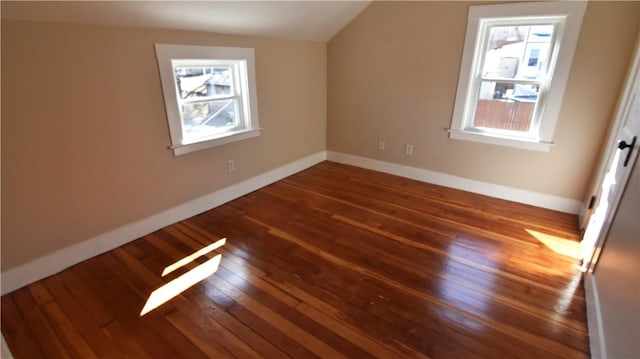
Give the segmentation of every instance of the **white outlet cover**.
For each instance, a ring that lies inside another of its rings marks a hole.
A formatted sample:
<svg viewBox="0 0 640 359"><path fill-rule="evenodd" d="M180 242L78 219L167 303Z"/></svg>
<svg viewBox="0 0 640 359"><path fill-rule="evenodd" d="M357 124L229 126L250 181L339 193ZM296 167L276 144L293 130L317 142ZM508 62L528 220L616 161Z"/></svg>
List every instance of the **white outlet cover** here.
<svg viewBox="0 0 640 359"><path fill-rule="evenodd" d="M413 151L413 145L407 144L405 147L405 154L408 155L412 155Z"/></svg>

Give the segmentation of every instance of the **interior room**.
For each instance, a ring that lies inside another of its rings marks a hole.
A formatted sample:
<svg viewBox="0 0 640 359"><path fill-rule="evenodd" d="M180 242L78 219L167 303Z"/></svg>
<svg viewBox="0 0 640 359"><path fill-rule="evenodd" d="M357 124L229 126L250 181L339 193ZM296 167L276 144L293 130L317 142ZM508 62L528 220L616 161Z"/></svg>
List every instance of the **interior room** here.
<svg viewBox="0 0 640 359"><path fill-rule="evenodd" d="M637 223L618 233L622 223L638 222L637 149L638 88L640 1L546 2L544 19L514 24L487 19L495 14L538 9L528 3L459 1L369 1L37 2L1 1L1 269L3 357L269 357L632 357L640 355L640 267ZM601 194L610 169L625 161L615 194ZM632 136L621 142L616 135L628 127Z"/></svg>

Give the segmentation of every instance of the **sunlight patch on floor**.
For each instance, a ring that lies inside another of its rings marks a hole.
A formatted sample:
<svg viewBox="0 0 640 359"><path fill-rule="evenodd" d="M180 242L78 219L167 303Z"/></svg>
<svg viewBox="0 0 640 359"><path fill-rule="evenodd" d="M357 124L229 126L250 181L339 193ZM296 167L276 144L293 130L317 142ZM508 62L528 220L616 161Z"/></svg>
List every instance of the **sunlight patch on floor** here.
<svg viewBox="0 0 640 359"><path fill-rule="evenodd" d="M160 287L152 292L139 315L143 316L156 308L172 299L199 282L214 274L218 269L222 255L217 253L217 255ZM221 247L226 244L226 237L219 240L168 266L163 270L162 277L194 261L198 258L207 254L216 249Z"/></svg>
<svg viewBox="0 0 640 359"><path fill-rule="evenodd" d="M559 254L573 258L578 260L582 259L582 254L581 250L580 243L576 241L555 236L536 231L529 229L525 229L527 233L531 235L550 249L555 252Z"/></svg>
<svg viewBox="0 0 640 359"><path fill-rule="evenodd" d="M176 270L200 257L205 255L214 250L223 246L226 242L226 238L222 238L214 243L172 264L166 267L162 273L162 277Z"/></svg>
<svg viewBox="0 0 640 359"><path fill-rule="evenodd" d="M147 301L140 314L142 316L151 311L175 297L197 283L205 279L217 271L221 259L221 255L220 253L206 262L173 280L152 292Z"/></svg>

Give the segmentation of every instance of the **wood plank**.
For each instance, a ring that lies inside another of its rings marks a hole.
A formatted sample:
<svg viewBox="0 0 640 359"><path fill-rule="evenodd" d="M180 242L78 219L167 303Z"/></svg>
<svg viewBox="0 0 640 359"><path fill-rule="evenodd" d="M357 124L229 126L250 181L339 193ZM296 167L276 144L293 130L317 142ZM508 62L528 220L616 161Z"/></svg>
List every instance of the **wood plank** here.
<svg viewBox="0 0 640 359"><path fill-rule="evenodd" d="M305 332L310 333L316 338L344 356L349 357L360 357L364 358L368 355L360 348L338 335L329 328L298 311L297 307L300 301L296 301L293 306L288 303L283 303L266 291L264 291L224 268L220 268L216 275L237 288L241 288L242 292L249 296L261 304L272 309L280 315L286 318L293 324ZM269 285L275 290L275 287ZM314 350L312 351L320 353Z"/></svg>
<svg viewBox="0 0 640 359"><path fill-rule="evenodd" d="M14 300L14 295L11 294L2 296L0 309L1 311L1 327L2 333L5 338L10 349L15 357L32 358L44 358L45 356L40 344L35 339L35 337L29 327L30 325L21 314L19 309Z"/></svg>
<svg viewBox="0 0 640 359"><path fill-rule="evenodd" d="M80 329L75 327L74 323L68 318L60 307L57 302L51 302L43 306L43 312L51 324L51 325L55 327L61 339L73 357L84 358L98 358L98 357L80 331Z"/></svg>
<svg viewBox="0 0 640 359"><path fill-rule="evenodd" d="M247 326L253 328L254 331L258 333L267 340L288 356L292 358L321 358L318 355L290 335L291 333L284 332L278 328L279 323L272 323L269 318L264 318L260 315L242 306L235 306L229 309L229 313Z"/></svg>
<svg viewBox="0 0 640 359"><path fill-rule="evenodd" d="M48 357L53 358L70 358L71 356L57 335L55 330L51 326L42 313L40 309L31 295L26 286L14 292L13 295L22 314L29 326L36 340Z"/></svg>
<svg viewBox="0 0 640 359"><path fill-rule="evenodd" d="M343 271L343 273L344 273L344 272Z"/></svg>
<svg viewBox="0 0 640 359"><path fill-rule="evenodd" d="M345 358L343 354L337 351L285 318L269 307L247 295L216 274L216 278L209 279L209 282L224 292L250 311L268 320L274 327L287 334L295 341L302 345L307 349L320 357Z"/></svg>
<svg viewBox="0 0 640 359"><path fill-rule="evenodd" d="M62 281L67 289L73 297L77 303L79 303L86 315L93 319L97 326L101 327L114 320L114 315L86 284L80 280L72 270L60 272L58 276Z"/></svg>
<svg viewBox="0 0 640 359"><path fill-rule="evenodd" d="M49 303L50 302L54 301L54 299L49 291L45 287L42 280L31 284L27 287L32 296L37 304L41 306Z"/></svg>
<svg viewBox="0 0 640 359"><path fill-rule="evenodd" d="M186 298L191 298L186 291L185 293L173 299L177 309L178 310L172 311L165 316L174 326L182 332L208 356L259 358L259 354L233 334L220 325L215 321L208 320L202 315L204 314L199 308L194 308L192 303ZM170 261L181 260L184 256L184 252L180 251L166 243L162 238L147 236L147 244L152 244L163 251L153 252L171 257ZM185 269L194 269L199 265L196 260L185 265ZM148 247L144 246L149 254L147 264L153 259ZM216 253L212 252L206 255L213 257ZM204 286L200 284L195 288Z"/></svg>
<svg viewBox="0 0 640 359"><path fill-rule="evenodd" d="M431 304L441 306L456 311L461 311L458 307L440 299L426 294L396 281L390 279L384 275L369 270L363 267L355 267L353 263L345 261L338 257L328 253L318 248L308 244L276 228L272 228L270 232L283 239L287 240L323 257L323 259L327 260L341 267L355 269L361 273L384 284L411 295L422 299ZM526 331L493 320L485 317L480 313L474 313L469 311L465 311L464 315L478 322L491 327L506 335L523 340L534 345L539 345L541 349L548 350L552 353L560 355L568 353L572 356L578 355L571 348L557 342L531 334ZM260 222L247 216L247 219Z"/></svg>
<svg viewBox="0 0 640 359"><path fill-rule="evenodd" d="M99 357L115 357L119 355L113 344L109 341L107 336L101 330L96 323L92 321L81 304L75 299L64 285L60 277L56 275L48 278L44 280L45 287L50 291L55 299L55 306L49 307L49 315L57 321L65 323L69 329L69 342L74 342L79 341L75 333L81 333L83 340L79 343L82 344L75 349L83 350L87 348L83 345L86 342L88 348ZM62 317L57 309L64 313ZM82 352L84 356L86 352ZM72 332L71 328L75 329Z"/></svg>
<svg viewBox="0 0 640 359"><path fill-rule="evenodd" d="M117 349L125 358L152 358L149 354L145 352L139 342L118 322L120 321L114 319L103 326L102 329L112 342L117 343Z"/></svg>
<svg viewBox="0 0 640 359"><path fill-rule="evenodd" d="M105 275L104 271L112 271L105 266L103 260L108 254L89 259L81 264L70 268L98 297L103 299L104 306L114 313L115 318L126 331L143 349L149 356L157 358L169 355L180 355L173 348L172 344L158 335L155 328L147 321L140 320L139 312L142 307L142 299L133 295L133 289L129 289L124 281L112 273ZM101 278L107 279L102 282ZM96 272L100 272L99 276Z"/></svg>
<svg viewBox="0 0 640 359"><path fill-rule="evenodd" d="M212 305L210 301L210 293L218 290L205 282L203 286L197 288L201 290L202 296L193 296L188 299L197 305L198 310L208 317L212 319L231 334L238 338L242 338L245 343L262 357L269 358L285 358L290 357L271 343L253 329L245 325L240 321L228 312L230 307L223 310Z"/></svg>
<svg viewBox="0 0 640 359"><path fill-rule="evenodd" d="M232 353L221 350L214 344L212 333L206 333L203 331L196 329L190 322L190 318L188 318L178 311L176 310L166 315L167 320L182 333L192 342L205 354L210 358L231 358L235 356Z"/></svg>

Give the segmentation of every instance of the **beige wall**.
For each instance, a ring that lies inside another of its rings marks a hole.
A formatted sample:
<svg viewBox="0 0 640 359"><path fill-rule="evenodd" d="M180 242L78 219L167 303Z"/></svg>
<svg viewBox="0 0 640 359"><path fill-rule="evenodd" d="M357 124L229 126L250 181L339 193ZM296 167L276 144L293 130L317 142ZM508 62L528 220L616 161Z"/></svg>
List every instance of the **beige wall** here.
<svg viewBox="0 0 640 359"><path fill-rule="evenodd" d="M2 203L2 271L131 222L139 220L208 193L325 149L326 129L326 44L322 43L220 35L205 33L11 21L2 21L1 137ZM155 42L206 45L255 47L259 116L263 133L258 138L175 157L167 148L169 135L154 48ZM236 161L237 172L230 174L225 170L228 158Z"/></svg>
<svg viewBox="0 0 640 359"><path fill-rule="evenodd" d="M327 148L331 150L425 169L501 185L579 200L583 200L616 103L638 34L640 19L640 2L590 2L585 15L554 139L555 143L550 152L538 152L450 139L444 129L450 125L465 34L468 4L463 2L374 2L328 43L328 115ZM414 145L414 156L405 156L402 150L407 143ZM377 145L379 139L386 140L386 149L378 152Z"/></svg>

